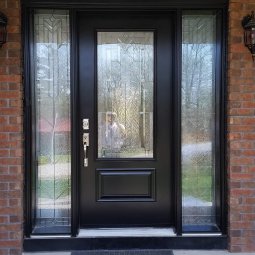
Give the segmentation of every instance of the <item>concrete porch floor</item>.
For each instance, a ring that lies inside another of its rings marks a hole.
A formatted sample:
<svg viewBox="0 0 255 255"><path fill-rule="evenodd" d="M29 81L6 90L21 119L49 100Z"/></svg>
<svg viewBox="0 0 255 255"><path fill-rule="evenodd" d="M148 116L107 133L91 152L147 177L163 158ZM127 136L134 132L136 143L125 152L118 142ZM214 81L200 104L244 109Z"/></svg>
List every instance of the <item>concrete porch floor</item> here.
<svg viewBox="0 0 255 255"><path fill-rule="evenodd" d="M255 252L247 253L231 253L225 250L187 250L173 250L174 255L231 255L229 254L238 255L255 255ZM25 255L71 255L71 252L44 252L26 253L26 252L22 254Z"/></svg>

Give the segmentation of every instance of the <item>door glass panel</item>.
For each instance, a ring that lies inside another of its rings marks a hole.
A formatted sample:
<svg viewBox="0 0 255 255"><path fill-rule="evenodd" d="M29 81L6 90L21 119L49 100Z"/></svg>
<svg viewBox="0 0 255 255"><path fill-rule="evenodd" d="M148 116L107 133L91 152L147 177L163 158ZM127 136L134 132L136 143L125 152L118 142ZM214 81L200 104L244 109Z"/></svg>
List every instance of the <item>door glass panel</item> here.
<svg viewBox="0 0 255 255"><path fill-rule="evenodd" d="M153 93L154 89L154 32L97 32L97 65L98 111L98 158L153 158L153 111L154 97Z"/></svg>
<svg viewBox="0 0 255 255"><path fill-rule="evenodd" d="M34 89L34 100L35 138L36 168L34 172L34 180L33 187L35 194L34 233L70 233L71 206L71 194L70 190L71 184L71 147L70 139L71 135L70 114L70 46L69 23L69 15L68 11L54 10L36 10L34 18L34 68L35 72Z"/></svg>
<svg viewBox="0 0 255 255"><path fill-rule="evenodd" d="M182 163L182 191L183 223L184 229L197 229L203 232L202 226L207 226L204 230L213 230L212 226L216 223L215 211L216 207L215 202L215 108L215 74L216 42L216 18L214 14L209 12L198 14L195 12L188 12L183 15L182 40Z"/></svg>

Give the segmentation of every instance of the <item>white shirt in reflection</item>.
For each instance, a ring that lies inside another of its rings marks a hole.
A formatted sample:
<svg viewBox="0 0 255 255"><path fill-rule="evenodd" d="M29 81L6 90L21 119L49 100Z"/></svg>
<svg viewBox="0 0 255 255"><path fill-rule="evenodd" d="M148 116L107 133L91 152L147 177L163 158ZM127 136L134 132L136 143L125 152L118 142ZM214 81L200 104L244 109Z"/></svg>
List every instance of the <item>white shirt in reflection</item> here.
<svg viewBox="0 0 255 255"><path fill-rule="evenodd" d="M105 134L105 140L103 146L104 147L108 149L115 150L120 150L124 143L124 133L125 129L124 125L118 123L114 121L114 122L109 123L106 125Z"/></svg>

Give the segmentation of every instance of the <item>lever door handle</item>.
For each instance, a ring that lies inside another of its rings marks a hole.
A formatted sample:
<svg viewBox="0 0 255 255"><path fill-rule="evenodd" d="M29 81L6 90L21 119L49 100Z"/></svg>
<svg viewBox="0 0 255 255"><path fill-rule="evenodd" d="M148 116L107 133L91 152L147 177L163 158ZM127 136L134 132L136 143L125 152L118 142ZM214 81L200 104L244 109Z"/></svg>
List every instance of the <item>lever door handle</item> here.
<svg viewBox="0 0 255 255"><path fill-rule="evenodd" d="M89 133L84 133L83 135L83 139L84 155L84 167L88 167L88 163L87 150L89 146Z"/></svg>

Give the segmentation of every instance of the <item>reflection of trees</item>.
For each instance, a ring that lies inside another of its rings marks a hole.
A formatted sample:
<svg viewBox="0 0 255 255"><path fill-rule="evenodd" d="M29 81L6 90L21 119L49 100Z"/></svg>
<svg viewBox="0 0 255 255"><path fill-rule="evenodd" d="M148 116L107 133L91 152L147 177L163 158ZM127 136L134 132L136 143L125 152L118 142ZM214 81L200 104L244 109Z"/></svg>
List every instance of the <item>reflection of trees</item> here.
<svg viewBox="0 0 255 255"><path fill-rule="evenodd" d="M37 88L36 94L37 104L37 123L46 123L49 132L39 134L41 145L43 144L49 148L40 148L40 153L45 153L49 154L53 163L57 160L55 158L59 151L64 151L64 154L68 154L70 149L69 138L66 139L66 144L60 145L65 148L58 148L59 146L56 140L56 127L59 122L69 120L70 118L70 77L69 50L69 46L67 43L63 44L49 43L37 43L37 68L36 72Z"/></svg>
<svg viewBox="0 0 255 255"><path fill-rule="evenodd" d="M147 129L151 127L147 125L149 113L153 111L153 47L151 42L133 42L134 33L126 33L126 35L119 33L120 37L118 38L118 42L112 42L108 44L104 43L98 46L99 53L98 66L98 109L101 113L109 111L113 111L117 114L119 122L125 126L126 134L125 147L140 147L144 148L146 144L146 138L151 133Z"/></svg>
<svg viewBox="0 0 255 255"><path fill-rule="evenodd" d="M215 54L215 19L214 15L186 15L183 19L183 33L182 56L182 130L184 142L201 142L211 140L213 133L214 112L215 80L214 62Z"/></svg>
<svg viewBox="0 0 255 255"><path fill-rule="evenodd" d="M69 117L70 108L69 110L70 102L69 104L70 96L70 79L69 74L70 70L69 59L69 44L62 44L58 45L53 43L45 43L43 44L37 44L37 99L40 103L41 113L45 119L55 119L55 115L57 114L59 118Z"/></svg>
<svg viewBox="0 0 255 255"><path fill-rule="evenodd" d="M208 44L198 43L196 44L183 44L182 53L183 53L182 74L182 116L183 134L184 138L199 141L210 139L211 131L211 123L213 116L213 107L214 103L213 99L214 91L213 62L214 47L213 44Z"/></svg>
<svg viewBox="0 0 255 255"><path fill-rule="evenodd" d="M68 124L70 113L70 76L69 14L69 10L54 10L35 10L34 21L34 46L35 82L34 95L35 111L34 113L36 137L35 146L36 146L37 166L33 174L35 178L33 190L35 190L36 202L35 223L37 227L43 226L46 232L51 230L46 227L58 226L65 226L69 225L70 215L70 170L70 134ZM47 163L43 167L42 163Z"/></svg>
<svg viewBox="0 0 255 255"><path fill-rule="evenodd" d="M187 15L183 16L183 33L182 56L182 154L182 171L183 195L184 201L183 206L184 210L183 223L188 225L215 224L215 208L214 206L215 182L214 142L215 138L214 134L215 94L215 34L215 19L214 15Z"/></svg>

